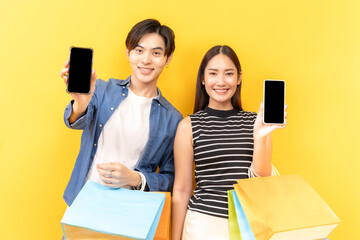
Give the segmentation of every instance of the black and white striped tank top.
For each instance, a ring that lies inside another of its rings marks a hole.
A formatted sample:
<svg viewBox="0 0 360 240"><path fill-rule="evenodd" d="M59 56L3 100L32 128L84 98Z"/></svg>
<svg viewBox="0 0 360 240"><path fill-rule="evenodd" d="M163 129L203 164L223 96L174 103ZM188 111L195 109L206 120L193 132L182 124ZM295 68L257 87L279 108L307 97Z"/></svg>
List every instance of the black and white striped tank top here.
<svg viewBox="0 0 360 240"><path fill-rule="evenodd" d="M228 208L227 191L233 189L233 185L239 179L248 178L248 169L251 165L253 154L253 128L257 113L236 110L236 109L225 111L217 110L207 107L190 116L192 129L194 148L195 174L195 178L197 186L189 202L188 209L217 217L228 218Z"/></svg>

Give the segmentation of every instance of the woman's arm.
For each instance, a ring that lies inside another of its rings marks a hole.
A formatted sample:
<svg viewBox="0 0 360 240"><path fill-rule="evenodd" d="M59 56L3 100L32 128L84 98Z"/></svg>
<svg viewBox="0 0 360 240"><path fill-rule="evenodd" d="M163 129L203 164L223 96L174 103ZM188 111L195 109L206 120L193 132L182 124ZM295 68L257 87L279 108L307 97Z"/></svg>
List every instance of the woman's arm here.
<svg viewBox="0 0 360 240"><path fill-rule="evenodd" d="M270 176L272 171L271 157L272 151L272 143L271 134L269 134L269 135L263 138L257 138L256 140L254 135L254 147L253 158L252 167L256 174L263 177L266 176Z"/></svg>
<svg viewBox="0 0 360 240"><path fill-rule="evenodd" d="M271 134L274 130L284 128L286 125L286 119L284 124L280 125L268 124L263 124L263 103L261 103L254 125L254 131L253 135L254 139L254 147L252 167L253 171L258 175L263 177L266 176L270 176L272 172L271 156L272 152L272 143ZM285 119L286 115L287 106L285 108Z"/></svg>
<svg viewBox="0 0 360 240"><path fill-rule="evenodd" d="M192 135L191 119L188 117L181 121L178 127L175 139L174 146L175 179L173 191L172 204L172 240L181 240L182 231L186 214L187 208L192 192L193 167L194 157Z"/></svg>

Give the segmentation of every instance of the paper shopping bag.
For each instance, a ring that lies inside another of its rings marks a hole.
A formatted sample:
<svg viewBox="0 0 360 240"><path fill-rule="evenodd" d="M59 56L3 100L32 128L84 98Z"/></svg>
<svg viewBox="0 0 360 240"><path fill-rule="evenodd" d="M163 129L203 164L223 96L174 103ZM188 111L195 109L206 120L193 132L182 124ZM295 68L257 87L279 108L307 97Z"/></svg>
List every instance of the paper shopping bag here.
<svg viewBox="0 0 360 240"><path fill-rule="evenodd" d="M229 232L230 240L242 240L240 233L240 231L236 214L233 197L234 190L229 190L228 193L228 217L229 215L228 222Z"/></svg>
<svg viewBox="0 0 360 240"><path fill-rule="evenodd" d="M169 192L164 192L166 197L165 202L157 228L154 238L154 240L169 240L171 239L170 235L171 215L171 193Z"/></svg>
<svg viewBox="0 0 360 240"><path fill-rule="evenodd" d="M72 240L94 240L143 239L153 239L155 234L165 200L165 193L144 192L124 189L112 189L89 180L85 185L76 198L73 203L66 211L61 222L65 239Z"/></svg>
<svg viewBox="0 0 360 240"><path fill-rule="evenodd" d="M239 201L235 192L232 192L233 196L234 206L236 213L237 220L240 232L241 238L245 240L256 240L255 236L252 230L246 217L242 207Z"/></svg>
<svg viewBox="0 0 360 240"><path fill-rule="evenodd" d="M236 194L252 230L257 240L290 240L304 240L325 239L338 224L340 221L337 217L324 201L303 178L297 175L262 177L238 180L234 186Z"/></svg>

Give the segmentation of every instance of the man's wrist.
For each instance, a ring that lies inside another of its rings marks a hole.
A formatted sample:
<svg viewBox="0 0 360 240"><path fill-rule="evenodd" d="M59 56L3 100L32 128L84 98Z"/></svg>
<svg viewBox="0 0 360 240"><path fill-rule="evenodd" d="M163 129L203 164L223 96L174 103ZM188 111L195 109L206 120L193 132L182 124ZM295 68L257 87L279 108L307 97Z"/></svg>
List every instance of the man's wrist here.
<svg viewBox="0 0 360 240"><path fill-rule="evenodd" d="M134 173L134 177L133 181L132 181L130 186L135 189L138 190L139 190L138 188L140 187L141 188L142 179L141 178L141 174L140 176L139 172L135 171L133 171Z"/></svg>
<svg viewBox="0 0 360 240"><path fill-rule="evenodd" d="M133 172L137 173L137 177L136 180L132 186L133 189L137 190L144 191L146 186L146 179L144 175L145 174L143 174L139 171L135 171Z"/></svg>

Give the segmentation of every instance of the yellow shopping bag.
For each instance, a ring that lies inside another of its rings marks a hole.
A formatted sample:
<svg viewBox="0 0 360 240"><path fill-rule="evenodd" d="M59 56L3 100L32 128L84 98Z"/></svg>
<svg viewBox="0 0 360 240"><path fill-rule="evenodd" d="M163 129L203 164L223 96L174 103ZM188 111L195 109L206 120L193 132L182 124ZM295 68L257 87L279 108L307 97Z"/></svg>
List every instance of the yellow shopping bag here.
<svg viewBox="0 0 360 240"><path fill-rule="evenodd" d="M228 224L230 240L242 240L240 232L239 224L237 219L235 206L234 202L233 195L234 190L229 190L228 193L228 216L229 216L228 220Z"/></svg>
<svg viewBox="0 0 360 240"><path fill-rule="evenodd" d="M302 177L297 175L262 177L238 180L234 187L237 196L252 230L255 236L256 240L290 240L304 240L325 239L338 224L340 221L337 217L324 201Z"/></svg>

